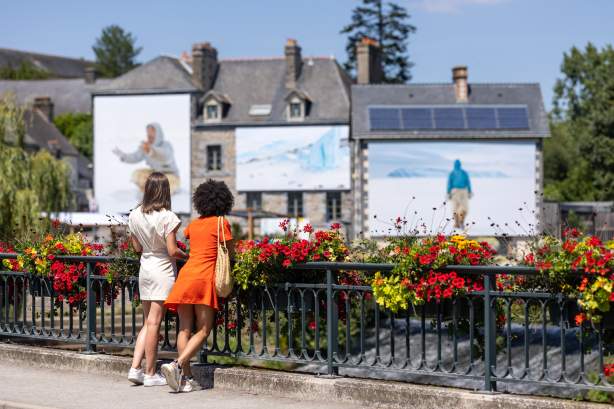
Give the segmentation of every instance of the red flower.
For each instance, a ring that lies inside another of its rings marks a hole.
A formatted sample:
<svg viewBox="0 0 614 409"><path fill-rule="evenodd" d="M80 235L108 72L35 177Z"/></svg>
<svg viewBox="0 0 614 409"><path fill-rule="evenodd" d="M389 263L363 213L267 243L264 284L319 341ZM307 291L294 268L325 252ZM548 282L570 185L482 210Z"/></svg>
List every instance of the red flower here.
<svg viewBox="0 0 614 409"><path fill-rule="evenodd" d="M312 225L310 224L306 224L303 228L303 232L308 233L312 233L314 230Z"/></svg>
<svg viewBox="0 0 614 409"><path fill-rule="evenodd" d="M575 321L576 325L580 326L586 320L586 316L584 313L580 313L575 316Z"/></svg>
<svg viewBox="0 0 614 409"><path fill-rule="evenodd" d="M289 219L285 219L281 222L280 222L279 226L283 231L287 231L288 230L289 222L290 222Z"/></svg>
<svg viewBox="0 0 614 409"><path fill-rule="evenodd" d="M604 375L607 377L614 376L614 363L610 364L605 364L603 369L604 371Z"/></svg>
<svg viewBox="0 0 614 409"><path fill-rule="evenodd" d="M310 330L315 331L316 327L316 322L314 321L310 321L307 326L308 326L309 331Z"/></svg>
<svg viewBox="0 0 614 409"><path fill-rule="evenodd" d="M291 261L289 259L285 259L282 264L284 268L285 266L286 268L290 266L291 265Z"/></svg>
<svg viewBox="0 0 614 409"><path fill-rule="evenodd" d="M331 224L330 228L333 230L339 230L341 228L341 224L339 223L335 223Z"/></svg>

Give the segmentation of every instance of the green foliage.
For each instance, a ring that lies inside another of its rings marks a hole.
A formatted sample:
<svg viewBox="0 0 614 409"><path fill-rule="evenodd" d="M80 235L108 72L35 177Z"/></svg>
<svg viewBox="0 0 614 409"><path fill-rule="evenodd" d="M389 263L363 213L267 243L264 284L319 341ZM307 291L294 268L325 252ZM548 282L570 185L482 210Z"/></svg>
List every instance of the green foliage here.
<svg viewBox="0 0 614 409"><path fill-rule="evenodd" d="M100 37L96 39L95 45L92 48L96 56L96 68L101 76L113 78L121 75L129 71L137 66L136 58L142 50L142 47L136 47L136 38L129 32L125 31L120 27L116 25L111 25L104 28Z"/></svg>
<svg viewBox="0 0 614 409"><path fill-rule="evenodd" d="M58 212L67 208L71 200L69 179L70 169L66 163L56 159L47 151L40 151L34 154L28 154L19 146L11 146L6 143L9 135L15 134L16 130L25 129L22 109L16 106L11 99L0 100L0 162L0 240L13 241L28 237L32 233L48 227L48 220L41 220L41 212Z"/></svg>
<svg viewBox="0 0 614 409"><path fill-rule="evenodd" d="M79 113L65 113L55 117L53 121L56 126L64 136L66 136L73 146L81 153L91 160L93 156L93 120L91 114Z"/></svg>
<svg viewBox="0 0 614 409"><path fill-rule="evenodd" d="M614 200L614 194L614 107L614 49L609 45L600 50L590 43L582 50L573 47L569 53L565 53L561 69L563 77L558 80L555 86L555 93L552 130L553 136L551 140L546 142L544 149L545 157L545 193L547 198L557 200Z"/></svg>
<svg viewBox="0 0 614 409"><path fill-rule="evenodd" d="M355 72L356 66L356 44L365 37L369 37L378 41L381 47L382 55L382 63L384 71L384 83L405 83L411 79L410 69L414 64L410 62L407 48L409 36L416 31L416 27L408 23L410 17L405 8L391 2L385 3L381 0L362 0L362 5L358 6L353 10L351 23L347 25L341 30L341 34L347 34L346 50L348 58L343 67L349 72Z"/></svg>
<svg viewBox="0 0 614 409"><path fill-rule="evenodd" d="M0 97L0 144L4 143L22 147L26 131L26 124L24 120L24 114L25 108L17 104L14 95L10 93Z"/></svg>
<svg viewBox="0 0 614 409"><path fill-rule="evenodd" d="M6 66L0 67L0 79L15 80L25 80L46 79L50 77L49 72L43 69L36 67L32 62L28 61L23 61L16 67L14 67L10 64Z"/></svg>

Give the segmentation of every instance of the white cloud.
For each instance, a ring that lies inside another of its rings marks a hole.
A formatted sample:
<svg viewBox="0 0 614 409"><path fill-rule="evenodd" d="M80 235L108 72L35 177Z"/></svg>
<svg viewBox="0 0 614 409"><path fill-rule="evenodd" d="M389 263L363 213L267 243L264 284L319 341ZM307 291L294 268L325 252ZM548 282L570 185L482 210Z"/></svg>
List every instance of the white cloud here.
<svg viewBox="0 0 614 409"><path fill-rule="evenodd" d="M484 6L501 4L509 0L411 0L417 7L428 12L447 13L455 13L460 11L464 6L479 5L484 5Z"/></svg>

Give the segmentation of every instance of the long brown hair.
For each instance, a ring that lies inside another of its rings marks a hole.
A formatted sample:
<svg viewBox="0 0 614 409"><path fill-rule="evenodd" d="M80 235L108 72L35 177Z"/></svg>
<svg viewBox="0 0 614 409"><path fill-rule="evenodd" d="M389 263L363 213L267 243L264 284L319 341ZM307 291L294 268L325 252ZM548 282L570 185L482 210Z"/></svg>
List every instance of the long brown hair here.
<svg viewBox="0 0 614 409"><path fill-rule="evenodd" d="M142 199L141 208L143 213L150 213L154 211L159 211L163 209L171 210L171 202L170 185L167 177L163 173L157 172L153 172L147 179L145 183L143 201Z"/></svg>

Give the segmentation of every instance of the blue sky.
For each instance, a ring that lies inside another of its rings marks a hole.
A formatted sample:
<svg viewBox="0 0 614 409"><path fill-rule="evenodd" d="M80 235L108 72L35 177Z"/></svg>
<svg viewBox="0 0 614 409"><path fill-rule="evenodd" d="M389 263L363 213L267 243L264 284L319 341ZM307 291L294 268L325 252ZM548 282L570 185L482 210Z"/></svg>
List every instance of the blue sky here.
<svg viewBox="0 0 614 409"><path fill-rule="evenodd" d="M78 57L93 58L91 46L103 27L110 24L118 24L135 34L143 50L139 60L146 61L160 54L178 55L190 49L193 42L209 41L217 48L221 58L281 56L285 38L296 38L303 48L303 55L335 56L342 62L345 58L345 38L339 34L340 28L349 21L351 9L360 2L352 0L237 0L117 1L33 0L3 4L0 19L0 47L13 48ZM450 67L459 64L469 65L470 82L540 82L548 109L551 104L553 84L558 75L563 53L575 45L583 47L589 40L601 47L614 39L614 0L395 0L399 4L407 7L418 30L411 40L409 50L416 65L413 70L413 82L448 82L451 76Z"/></svg>

